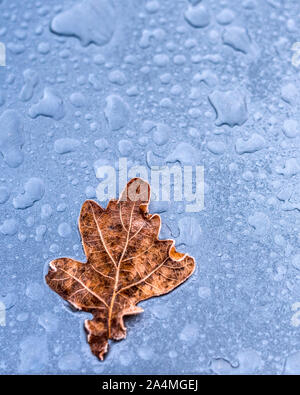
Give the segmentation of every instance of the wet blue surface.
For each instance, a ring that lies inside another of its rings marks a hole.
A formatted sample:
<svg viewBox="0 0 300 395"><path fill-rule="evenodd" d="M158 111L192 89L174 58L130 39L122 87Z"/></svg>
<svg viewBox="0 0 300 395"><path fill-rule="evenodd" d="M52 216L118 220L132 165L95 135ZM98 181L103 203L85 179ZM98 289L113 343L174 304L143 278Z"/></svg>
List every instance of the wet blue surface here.
<svg viewBox="0 0 300 395"><path fill-rule="evenodd" d="M0 39L7 47L6 67L0 67L0 317L6 316L6 326L0 326L0 373L11 373L221 373L300 373L300 187L299 68L292 65L292 46L300 37L300 3L295 0L197 0L115 0L113 4L105 0L24 1L2 0L0 4ZM205 209L198 213L186 213L184 202L156 203L149 208L161 212L163 221L162 236L175 238L179 249L195 256L197 271L186 283L168 295L142 303L145 313L127 320L128 339L112 344L104 363L91 355L82 324L89 314L74 312L45 285L44 278L50 260L62 256L84 260L77 227L77 219L81 205L86 198L94 198L98 181L94 171L98 164L116 164L120 157L127 157L131 165L160 165L168 161L203 165L205 169Z"/></svg>

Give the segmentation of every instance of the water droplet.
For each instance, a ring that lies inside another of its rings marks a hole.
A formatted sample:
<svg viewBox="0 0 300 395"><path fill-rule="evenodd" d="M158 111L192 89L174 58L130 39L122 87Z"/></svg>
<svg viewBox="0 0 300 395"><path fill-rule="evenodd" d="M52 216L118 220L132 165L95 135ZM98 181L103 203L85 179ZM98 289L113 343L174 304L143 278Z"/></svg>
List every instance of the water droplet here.
<svg viewBox="0 0 300 395"><path fill-rule="evenodd" d="M68 36L76 36L80 40L82 45L86 46L91 43L94 43L101 46L109 42L114 32L115 26L115 11L113 6L109 0L86 0L61 13L54 17L51 23L51 30L56 34Z"/></svg>
<svg viewBox="0 0 300 395"><path fill-rule="evenodd" d="M209 25L210 21L210 15L207 9L204 5L200 4L193 6L192 5L188 7L184 14L185 18L190 25L196 28L203 28Z"/></svg>
<svg viewBox="0 0 300 395"><path fill-rule="evenodd" d="M71 233L71 228L69 224L64 222L60 224L59 223L58 230L58 234L62 237L64 238L69 236Z"/></svg>
<svg viewBox="0 0 300 395"><path fill-rule="evenodd" d="M76 151L76 150L80 145L80 141L76 139L68 138L62 138L64 139L59 139L55 141L54 145L54 149L56 153L60 154L64 154Z"/></svg>
<svg viewBox="0 0 300 395"><path fill-rule="evenodd" d="M228 45L234 49L234 50L239 51L245 53L245 54L249 52L251 47L251 42L247 31L242 27L235 26L231 26L227 28L226 28L223 34L223 40L224 44Z"/></svg>
<svg viewBox="0 0 300 395"><path fill-rule="evenodd" d="M4 187L0 187L0 204L2 204L6 202L9 198L10 194L10 190L9 192L8 188Z"/></svg>
<svg viewBox="0 0 300 395"><path fill-rule="evenodd" d="M215 91L209 96L209 100L215 110L217 115L216 123L217 127L225 124L231 127L237 125L241 125L247 121L248 117L248 113L246 104L246 100L244 95L237 91L231 91L223 92L219 91Z"/></svg>
<svg viewBox="0 0 300 395"><path fill-rule="evenodd" d="M44 195L45 191L44 182L39 178L31 178L25 183L24 188L24 193L20 194L13 199L13 204L16 209L25 209L32 206L35 202L41 200Z"/></svg>
<svg viewBox="0 0 300 395"><path fill-rule="evenodd" d="M10 219L6 219L0 226L0 233L4 234L2 235L7 235L11 236L17 233L18 229L18 225L16 220L12 218Z"/></svg>
<svg viewBox="0 0 300 395"><path fill-rule="evenodd" d="M14 168L18 167L23 161L23 152L20 150L24 143L23 132L23 125L17 112L13 110L7 110L0 116L0 152L2 153L4 161L11 167Z"/></svg>
<svg viewBox="0 0 300 395"><path fill-rule="evenodd" d="M237 139L235 147L238 154L251 153L258 151L266 147L266 142L264 138L256 133L253 133L249 139L245 140L241 138Z"/></svg>
<svg viewBox="0 0 300 395"><path fill-rule="evenodd" d="M116 131L126 126L129 119L129 109L128 104L119 96L115 95L109 95L106 99L105 115L108 121L110 127L112 131Z"/></svg>
<svg viewBox="0 0 300 395"><path fill-rule="evenodd" d="M42 99L36 104L32 105L29 110L29 116L32 118L36 118L39 116L43 116L53 118L54 120L58 120L62 119L65 115L64 106L63 101L56 91L51 88L45 87Z"/></svg>
<svg viewBox="0 0 300 395"><path fill-rule="evenodd" d="M219 24L223 25L227 25L231 23L235 17L235 14L231 9L225 8L217 14L216 19Z"/></svg>

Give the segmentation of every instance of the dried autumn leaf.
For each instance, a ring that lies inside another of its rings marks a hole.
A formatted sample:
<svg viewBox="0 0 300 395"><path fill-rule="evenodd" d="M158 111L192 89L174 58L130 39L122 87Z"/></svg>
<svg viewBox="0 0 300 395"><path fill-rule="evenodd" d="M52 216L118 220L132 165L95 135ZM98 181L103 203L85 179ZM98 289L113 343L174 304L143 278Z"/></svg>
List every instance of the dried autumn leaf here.
<svg viewBox="0 0 300 395"><path fill-rule="evenodd" d="M61 258L51 262L49 272L46 277L47 284L64 299L78 309L93 314L93 320L85 320L85 327L92 352L102 360L108 349L108 339L120 340L126 337L126 330L123 320L124 316L138 314L144 310L136 305L142 300L168 293L188 278L194 271L195 263L192 257L176 252L173 240L159 240L158 235L160 230L161 222L159 215L151 215L147 212L150 196L150 189L149 184L136 177L129 182L118 201L114 199L110 201L106 209L101 208L95 201L87 200L82 207L79 220L79 228L85 253L88 261L84 263L68 258Z"/></svg>

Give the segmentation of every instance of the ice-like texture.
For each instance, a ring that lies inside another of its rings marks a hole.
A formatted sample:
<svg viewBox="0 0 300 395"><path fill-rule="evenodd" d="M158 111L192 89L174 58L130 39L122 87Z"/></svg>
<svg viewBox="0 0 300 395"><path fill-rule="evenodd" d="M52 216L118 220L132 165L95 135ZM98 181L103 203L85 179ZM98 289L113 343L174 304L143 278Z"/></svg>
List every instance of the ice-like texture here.
<svg viewBox="0 0 300 395"><path fill-rule="evenodd" d="M299 375L300 373L300 351L298 351L293 354L289 355L286 361L285 372L287 374L295 375Z"/></svg>
<svg viewBox="0 0 300 395"><path fill-rule="evenodd" d="M40 374L45 371L46 366L48 362L48 355L49 355L46 336L29 335L21 340L20 345L20 350L19 354L20 362L18 370L18 373L31 373Z"/></svg>
<svg viewBox="0 0 300 395"><path fill-rule="evenodd" d="M233 10L227 8L223 8L216 16L216 19L219 24L223 25L227 25L231 23L234 19L235 18L235 14Z"/></svg>
<svg viewBox="0 0 300 395"><path fill-rule="evenodd" d="M284 121L283 126L283 131L286 136L286 137L293 138L297 137L299 134L300 130L298 121L293 119L288 119Z"/></svg>
<svg viewBox="0 0 300 395"><path fill-rule="evenodd" d="M199 373L204 374L300 374L300 72L297 45L300 35L300 1L257 0L1 0L0 5L0 41L6 44L6 67L0 67L0 307L6 311L6 326L0 326L0 373L103 374ZM96 199L97 184L107 176L95 173L100 166L110 166L118 170L120 157L126 158L129 171L135 166L146 166L149 178L151 166L203 166L205 179L204 210L192 213L185 210L191 205L186 199L175 201L171 187L171 201L151 201L150 211L160 213L162 221L161 237L175 239L178 249L195 257L197 268L192 278L170 294L141 303L144 314L126 319L128 330L126 341L113 343L105 361L101 363L91 355L83 327L84 320L90 318L88 314L75 312L45 285L44 276L52 259L64 256L85 260L76 224L84 199Z"/></svg>

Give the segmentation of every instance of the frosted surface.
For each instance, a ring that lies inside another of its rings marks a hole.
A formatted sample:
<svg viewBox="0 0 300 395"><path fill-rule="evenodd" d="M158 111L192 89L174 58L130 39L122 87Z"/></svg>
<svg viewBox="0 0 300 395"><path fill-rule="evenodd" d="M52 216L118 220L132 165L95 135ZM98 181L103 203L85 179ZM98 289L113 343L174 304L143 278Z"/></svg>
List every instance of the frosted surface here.
<svg viewBox="0 0 300 395"><path fill-rule="evenodd" d="M60 0L42 1L0 0L0 41L6 45L6 67L0 67L0 373L186 373L205 374L262 373L289 374L300 373L300 153L299 55L292 48L300 36L300 1L262 0L114 0L114 7L109 0ZM94 198L98 182L94 171L100 165L115 165L120 157L128 159L129 165L159 166L169 162L205 166L205 209L197 213L185 212L186 202L154 202L149 209L162 214L162 237L175 238L179 250L187 252L195 257L198 267L190 280L169 295L142 303L144 313L126 321L128 335L126 340L112 344L106 359L101 363L90 352L82 325L88 314L73 311L45 285L44 278L50 260L62 256L85 260L76 223L80 208L85 198Z"/></svg>

